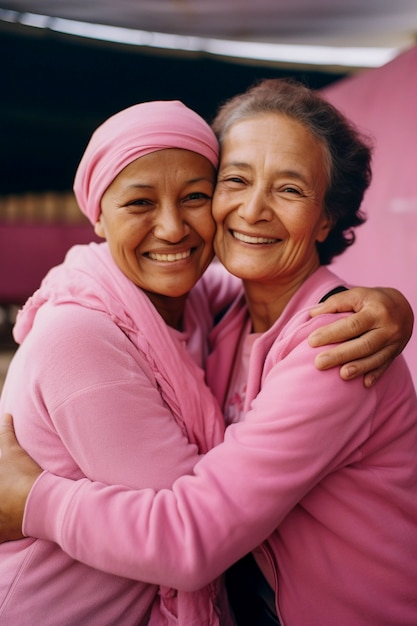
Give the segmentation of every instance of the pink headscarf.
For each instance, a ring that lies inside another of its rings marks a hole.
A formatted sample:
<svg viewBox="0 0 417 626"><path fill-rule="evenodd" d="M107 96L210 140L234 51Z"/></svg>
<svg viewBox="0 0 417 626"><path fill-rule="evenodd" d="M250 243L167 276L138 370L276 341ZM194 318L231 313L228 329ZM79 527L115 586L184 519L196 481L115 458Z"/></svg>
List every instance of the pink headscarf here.
<svg viewBox="0 0 417 626"><path fill-rule="evenodd" d="M205 157L217 168L219 148L217 140L209 125L196 113L179 101L153 101L134 105L112 116L96 129L89 142L78 167L74 182L74 192L81 210L94 225L101 212L100 204L103 194L116 177L129 163L142 156L167 148L180 148L195 152Z"/></svg>

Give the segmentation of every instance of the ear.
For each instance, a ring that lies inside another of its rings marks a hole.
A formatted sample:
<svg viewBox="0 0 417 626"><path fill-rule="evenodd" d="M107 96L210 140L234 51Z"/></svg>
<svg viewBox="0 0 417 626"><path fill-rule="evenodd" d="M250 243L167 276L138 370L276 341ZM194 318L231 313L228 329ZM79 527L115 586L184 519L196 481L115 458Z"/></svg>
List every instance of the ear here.
<svg viewBox="0 0 417 626"><path fill-rule="evenodd" d="M321 223L318 227L316 235L316 241L321 243L325 241L329 233L333 226L333 220L327 216L325 214L322 219Z"/></svg>
<svg viewBox="0 0 417 626"><path fill-rule="evenodd" d="M94 230L96 235L101 238L106 239L105 230L102 221L102 213L100 213L99 217L95 224L94 225Z"/></svg>

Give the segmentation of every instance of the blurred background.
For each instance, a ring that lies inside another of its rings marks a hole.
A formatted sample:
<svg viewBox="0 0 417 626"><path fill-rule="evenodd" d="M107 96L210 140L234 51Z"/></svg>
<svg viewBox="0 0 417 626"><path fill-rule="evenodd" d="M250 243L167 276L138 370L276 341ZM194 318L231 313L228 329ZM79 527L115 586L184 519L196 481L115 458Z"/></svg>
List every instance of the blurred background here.
<svg viewBox="0 0 417 626"><path fill-rule="evenodd" d="M71 244L94 240L93 230L80 213L72 194L73 175L92 130L111 114L136 102L157 99L179 99L210 121L221 102L263 77L294 77L319 90L374 139L374 180L363 205L369 221L357 232L357 242L333 268L353 284L394 286L402 291L417 310L417 283L414 276L417 266L417 189L415 185L417 157L417 2L413 0L350 0L192 0L81 0L67 1L38 0L25 2L0 0L1 118L0 189L0 380L15 346L10 331L17 308L28 298L50 266L60 262ZM413 338L405 352L417 384L417 340Z"/></svg>

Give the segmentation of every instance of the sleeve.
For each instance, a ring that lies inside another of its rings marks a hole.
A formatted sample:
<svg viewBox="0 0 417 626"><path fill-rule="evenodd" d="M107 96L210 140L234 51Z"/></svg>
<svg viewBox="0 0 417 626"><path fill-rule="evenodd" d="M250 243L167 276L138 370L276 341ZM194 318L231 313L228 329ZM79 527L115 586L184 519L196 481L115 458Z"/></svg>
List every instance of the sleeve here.
<svg viewBox="0 0 417 626"><path fill-rule="evenodd" d="M24 524L25 534L55 541L74 558L100 569L131 578L187 590L197 589L216 577L234 562L267 538L294 506L325 476L354 455L357 448L369 434L369 420L364 417L373 414L375 399L374 391L365 389L361 381L342 382L336 369L320 372L313 365L314 351L304 341L271 367L260 392L243 421L228 428L224 442L209 452L196 466L193 475L179 478L170 489L133 491L119 487L107 487L87 481L72 482L45 473L38 479L28 499ZM101 520L100 526L91 524L91 515Z"/></svg>
<svg viewBox="0 0 417 626"><path fill-rule="evenodd" d="M39 387L48 428L52 428L57 437L55 454L51 450L49 459L57 474L71 476L71 466L81 469L83 475L92 480L112 484L120 484L134 488L151 486L156 489L169 486L177 477L190 472L199 458L196 446L190 443L162 398L153 375L144 358L124 333L104 313L87 311L81 307L66 305L61 307L53 322L53 331L42 335L42 361L38 368ZM38 460L41 464L45 453L40 447ZM61 448L61 459L56 458Z"/></svg>

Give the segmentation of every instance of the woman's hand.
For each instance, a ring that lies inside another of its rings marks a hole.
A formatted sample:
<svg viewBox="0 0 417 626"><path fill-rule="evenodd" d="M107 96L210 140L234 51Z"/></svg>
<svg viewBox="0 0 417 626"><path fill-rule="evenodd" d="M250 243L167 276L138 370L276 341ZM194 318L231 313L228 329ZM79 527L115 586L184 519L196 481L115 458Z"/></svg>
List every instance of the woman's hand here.
<svg viewBox="0 0 417 626"><path fill-rule="evenodd" d="M42 470L20 446L15 436L11 415L6 415L0 425L0 542L24 538L22 527L24 511L27 497L37 477L41 474Z"/></svg>
<svg viewBox="0 0 417 626"><path fill-rule="evenodd" d="M395 357L400 354L408 342L412 333L414 317L410 304L398 290L391 288L371 288L357 287L334 295L310 311L312 316L327 313L355 311L353 315L339 320L314 331L309 338L309 343L313 347L339 342L344 342L317 355L315 362L317 368L322 370L341 365L340 374L343 379L348 380L363 375L365 387L371 387L381 376Z"/></svg>

